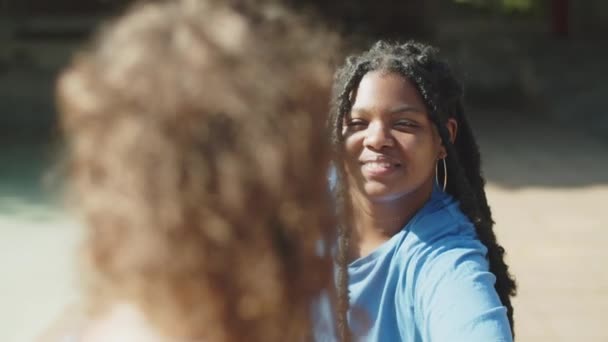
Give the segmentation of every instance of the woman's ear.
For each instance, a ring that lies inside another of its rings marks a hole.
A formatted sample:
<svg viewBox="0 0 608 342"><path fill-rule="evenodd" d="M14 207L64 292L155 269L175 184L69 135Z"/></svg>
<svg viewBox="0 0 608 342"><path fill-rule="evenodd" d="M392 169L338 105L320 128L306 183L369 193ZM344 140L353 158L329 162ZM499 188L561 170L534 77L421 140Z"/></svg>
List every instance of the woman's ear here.
<svg viewBox="0 0 608 342"><path fill-rule="evenodd" d="M453 144L457 136L458 124L455 118L449 118L446 123L446 127L448 131L449 135L450 142ZM443 159L447 156L447 152L444 145L442 143L440 149L439 159Z"/></svg>
<svg viewBox="0 0 608 342"><path fill-rule="evenodd" d="M455 118L449 118L446 123L446 126L448 130L450 137L450 142L453 144L456 138L458 129L458 123Z"/></svg>

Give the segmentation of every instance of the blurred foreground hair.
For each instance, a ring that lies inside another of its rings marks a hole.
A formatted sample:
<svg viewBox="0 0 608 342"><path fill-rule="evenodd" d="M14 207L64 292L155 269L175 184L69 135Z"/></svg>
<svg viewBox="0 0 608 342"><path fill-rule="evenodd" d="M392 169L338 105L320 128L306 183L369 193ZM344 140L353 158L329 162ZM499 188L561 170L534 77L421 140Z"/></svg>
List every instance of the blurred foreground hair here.
<svg viewBox="0 0 608 342"><path fill-rule="evenodd" d="M136 304L156 327L168 335L217 341L294 341L311 335L311 303L323 290L332 287L332 261L330 253L319 248L331 248L335 234L326 179L329 151L325 126L331 76L329 60L334 39L306 21L270 3L181 0L142 3L102 30L92 46L78 54L58 80L58 100L62 126L68 145L68 174L73 204L87 224L85 279L93 313L103 311L113 302L126 300Z"/></svg>

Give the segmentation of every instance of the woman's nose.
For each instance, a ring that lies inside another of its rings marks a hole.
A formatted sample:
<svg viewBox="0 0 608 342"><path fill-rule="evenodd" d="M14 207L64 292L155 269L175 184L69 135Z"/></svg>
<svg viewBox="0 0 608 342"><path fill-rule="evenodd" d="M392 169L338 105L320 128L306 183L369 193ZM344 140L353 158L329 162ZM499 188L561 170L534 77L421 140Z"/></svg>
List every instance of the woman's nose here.
<svg viewBox="0 0 608 342"><path fill-rule="evenodd" d="M368 148L376 150L380 150L385 147L390 147L394 146L394 140L391 134L388 126L381 122L371 122L366 131L366 136L364 142L364 146Z"/></svg>

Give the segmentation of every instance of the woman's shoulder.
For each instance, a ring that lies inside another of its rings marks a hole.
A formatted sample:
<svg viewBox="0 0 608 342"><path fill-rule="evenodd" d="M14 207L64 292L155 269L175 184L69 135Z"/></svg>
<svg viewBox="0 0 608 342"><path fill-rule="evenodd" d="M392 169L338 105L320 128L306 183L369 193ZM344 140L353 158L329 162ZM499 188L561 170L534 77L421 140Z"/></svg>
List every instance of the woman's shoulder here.
<svg viewBox="0 0 608 342"><path fill-rule="evenodd" d="M108 311L98 317L93 318L89 318L85 313L82 306L78 305L68 308L60 318L38 341L43 342L100 342L113 341L117 342L121 341L130 342L159 342L164 340L147 321L141 312L135 306L124 303L119 303L110 307Z"/></svg>
<svg viewBox="0 0 608 342"><path fill-rule="evenodd" d="M81 303L73 303L65 308L51 324L35 341L38 342L80 342L80 333L85 324L86 318L84 307Z"/></svg>
<svg viewBox="0 0 608 342"><path fill-rule="evenodd" d="M420 216L412 226L408 235L409 242L405 244L411 259L416 270L416 276L423 276L426 271L433 270L432 272L440 271L459 272L471 268L482 270L488 269L488 264L486 259L487 248L478 238L475 227L468 217L461 212L459 202L446 195L441 198L433 209Z"/></svg>
<svg viewBox="0 0 608 342"><path fill-rule="evenodd" d="M97 318L90 320L86 327L82 330L82 342L103 342L108 341L143 342L157 342L166 341L152 325L148 321L142 311L135 306L129 303L117 303L110 308L107 313Z"/></svg>
<svg viewBox="0 0 608 342"><path fill-rule="evenodd" d="M494 283L493 275L489 271L489 264L487 258L487 247L477 238L472 225L458 223L451 226L451 230L437 233L421 243L412 253L411 275L418 286L424 286L442 281L458 282L462 279L481 276L488 277L488 283Z"/></svg>
<svg viewBox="0 0 608 342"><path fill-rule="evenodd" d="M431 205L423 209L420 214L415 217L409 228L410 239L414 240L424 246L443 250L447 248L456 248L463 244L477 246L478 239L475 227L471 221L461 210L459 202L452 197L446 194L437 195L437 197Z"/></svg>

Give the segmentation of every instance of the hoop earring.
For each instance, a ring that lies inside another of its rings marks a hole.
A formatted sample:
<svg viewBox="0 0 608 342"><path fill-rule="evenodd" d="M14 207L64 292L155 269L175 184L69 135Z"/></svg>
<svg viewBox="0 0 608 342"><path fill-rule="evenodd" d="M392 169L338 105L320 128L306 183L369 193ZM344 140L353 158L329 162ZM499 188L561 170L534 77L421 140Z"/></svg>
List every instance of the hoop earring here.
<svg viewBox="0 0 608 342"><path fill-rule="evenodd" d="M443 165L444 177L442 189L445 193L447 185L447 164L445 160L445 158L443 158L439 160L443 162ZM439 187L438 174L438 163L436 163L436 167L435 178L436 183Z"/></svg>

